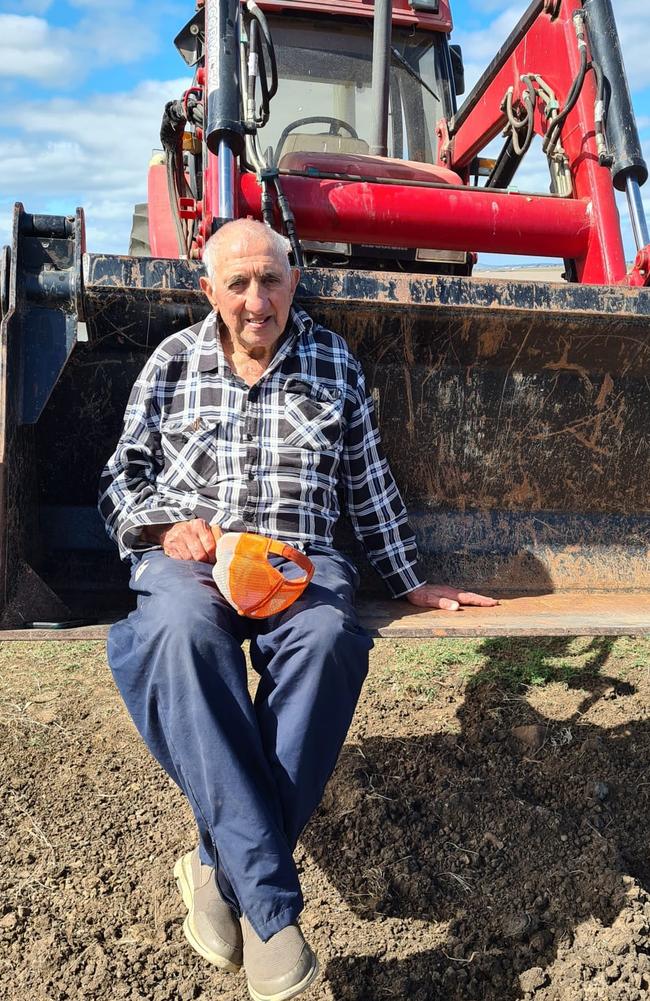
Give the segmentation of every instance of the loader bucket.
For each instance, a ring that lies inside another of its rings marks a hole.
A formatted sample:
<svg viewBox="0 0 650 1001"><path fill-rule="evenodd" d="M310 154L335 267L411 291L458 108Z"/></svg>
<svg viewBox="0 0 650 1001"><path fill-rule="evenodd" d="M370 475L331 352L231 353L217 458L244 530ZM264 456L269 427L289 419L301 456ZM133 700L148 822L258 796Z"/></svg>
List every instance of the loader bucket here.
<svg viewBox="0 0 650 1001"><path fill-rule="evenodd" d="M364 365L388 456L408 507L430 577L524 600L562 595L567 608L585 612L573 620L573 632L650 632L650 530L648 476L650 469L650 290L537 282L310 269L303 274L297 299L315 318L343 334ZM6 256L2 329L2 481L1 510L3 627L12 628L35 622L94 622L119 616L131 607L126 571L104 534L95 506L99 473L116 442L129 389L149 353L165 336L203 317L208 309L197 285L201 266L180 261L83 254L81 220L29 216L17 207L12 252ZM339 540L363 565L365 597L385 600L381 584L366 566L344 523ZM490 633L483 619L473 631Z"/></svg>

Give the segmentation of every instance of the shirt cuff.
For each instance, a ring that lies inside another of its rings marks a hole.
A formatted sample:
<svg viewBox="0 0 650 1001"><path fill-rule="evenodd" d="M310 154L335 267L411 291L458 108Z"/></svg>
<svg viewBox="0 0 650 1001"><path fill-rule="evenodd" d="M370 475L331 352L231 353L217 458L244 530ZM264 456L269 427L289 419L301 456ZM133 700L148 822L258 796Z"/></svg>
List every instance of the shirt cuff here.
<svg viewBox="0 0 650 1001"><path fill-rule="evenodd" d="M400 598L413 591L427 582L427 575L424 567L418 560L413 564L409 565L383 578L393 598Z"/></svg>
<svg viewBox="0 0 650 1001"><path fill-rule="evenodd" d="M121 558L126 559L133 555L160 548L160 544L145 541L141 537L142 529L151 525L163 525L188 520L194 517L194 513L188 508L160 507L134 512L126 518L119 527L117 534L117 540Z"/></svg>

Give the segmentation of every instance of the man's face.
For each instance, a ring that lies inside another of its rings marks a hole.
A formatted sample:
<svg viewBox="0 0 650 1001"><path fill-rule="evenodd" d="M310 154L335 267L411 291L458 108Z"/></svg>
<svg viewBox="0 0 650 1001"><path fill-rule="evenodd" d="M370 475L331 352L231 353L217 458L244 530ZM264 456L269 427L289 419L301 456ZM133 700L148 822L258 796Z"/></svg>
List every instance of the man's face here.
<svg viewBox="0 0 650 1001"><path fill-rule="evenodd" d="M246 234L235 236L221 248L215 264L216 277L211 281L202 277L201 286L212 306L217 310L231 337L234 348L256 358L265 359L272 355L286 325L292 300L299 278L299 269L291 269L263 234L259 236Z"/></svg>

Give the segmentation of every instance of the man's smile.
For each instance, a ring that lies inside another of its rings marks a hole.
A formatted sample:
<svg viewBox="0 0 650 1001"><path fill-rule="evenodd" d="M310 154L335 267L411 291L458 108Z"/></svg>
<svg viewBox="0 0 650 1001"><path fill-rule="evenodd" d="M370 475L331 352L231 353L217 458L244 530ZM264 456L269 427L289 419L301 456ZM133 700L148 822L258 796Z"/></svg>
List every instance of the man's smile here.
<svg viewBox="0 0 650 1001"><path fill-rule="evenodd" d="M244 320L245 325L251 328L256 329L261 329L269 323L273 321L273 315L268 315L260 318L255 318L249 317Z"/></svg>

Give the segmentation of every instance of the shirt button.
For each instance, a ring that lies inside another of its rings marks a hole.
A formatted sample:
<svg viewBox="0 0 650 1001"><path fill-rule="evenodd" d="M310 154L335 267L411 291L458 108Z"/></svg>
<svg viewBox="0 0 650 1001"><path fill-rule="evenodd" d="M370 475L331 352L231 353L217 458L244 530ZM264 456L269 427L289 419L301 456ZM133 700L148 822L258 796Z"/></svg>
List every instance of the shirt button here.
<svg viewBox="0 0 650 1001"><path fill-rule="evenodd" d="M245 440L250 442L251 441L252 441L254 436L253 435L252 433L248 432L245 436Z"/></svg>
<svg viewBox="0 0 650 1001"><path fill-rule="evenodd" d="M249 470L248 475L248 480L251 481L255 479L255 471L253 470Z"/></svg>
<svg viewBox="0 0 650 1001"><path fill-rule="evenodd" d="M249 394L248 394L250 402L256 402L259 394L259 390L255 387L254 387L249 390Z"/></svg>

